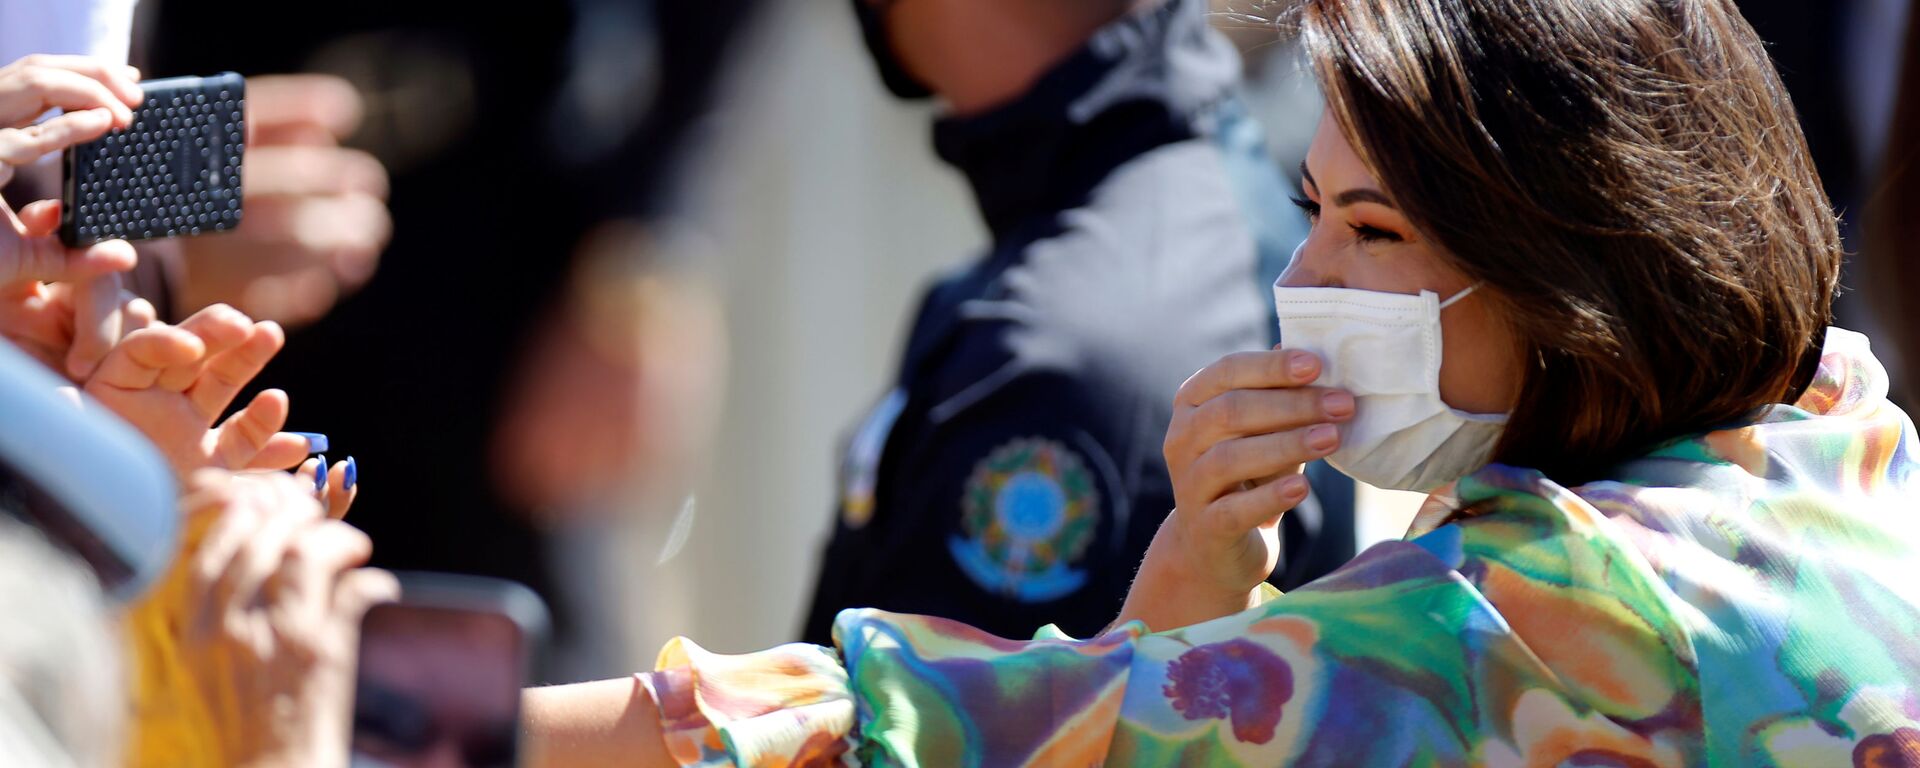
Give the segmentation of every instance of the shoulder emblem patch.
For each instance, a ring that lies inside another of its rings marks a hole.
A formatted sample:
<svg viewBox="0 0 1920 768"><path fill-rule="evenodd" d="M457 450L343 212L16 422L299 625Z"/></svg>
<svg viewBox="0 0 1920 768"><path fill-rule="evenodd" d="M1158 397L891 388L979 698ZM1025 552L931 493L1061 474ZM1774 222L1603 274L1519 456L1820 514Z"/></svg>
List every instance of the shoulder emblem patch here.
<svg viewBox="0 0 1920 768"><path fill-rule="evenodd" d="M1087 581L1087 572L1076 567L1095 539L1099 501L1093 477L1080 456L1057 441L1021 437L996 448L974 467L961 495L961 531L949 538L949 551L963 571L983 589L1025 602L1043 602L1058 599L1078 590Z"/></svg>

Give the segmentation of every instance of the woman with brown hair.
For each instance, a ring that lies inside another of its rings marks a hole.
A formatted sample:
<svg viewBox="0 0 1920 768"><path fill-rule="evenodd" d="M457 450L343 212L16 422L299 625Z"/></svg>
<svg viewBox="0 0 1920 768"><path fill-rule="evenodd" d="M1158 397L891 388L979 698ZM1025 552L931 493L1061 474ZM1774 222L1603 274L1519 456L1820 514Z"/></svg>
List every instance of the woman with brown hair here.
<svg viewBox="0 0 1920 768"><path fill-rule="evenodd" d="M624 680L528 692L528 722L539 758L563 763L601 756L633 764L1214 765L1897 765L1920 759L1920 495L1912 421L1886 400L1888 381L1860 335L1826 327L1841 257L1834 218L1766 50L1727 0L1307 0L1297 18L1331 109L1306 159L1302 200L1314 228L1275 289L1284 348L1225 357L1181 387L1164 449L1178 497L1111 632L1082 642L1045 630L1032 642L1005 641L946 621L857 610L841 614L834 650L803 645L729 658L677 640L661 654L659 671ZM1376 546L1330 576L1284 596L1258 588L1275 555L1273 524L1304 495L1298 465L1322 457L1360 481L1432 493L1405 540Z"/></svg>

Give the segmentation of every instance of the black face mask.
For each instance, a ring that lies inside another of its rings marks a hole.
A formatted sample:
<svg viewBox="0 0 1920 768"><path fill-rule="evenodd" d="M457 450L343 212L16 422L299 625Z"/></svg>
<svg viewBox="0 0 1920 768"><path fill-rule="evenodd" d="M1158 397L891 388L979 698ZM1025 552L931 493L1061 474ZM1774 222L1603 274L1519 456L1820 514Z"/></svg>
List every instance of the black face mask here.
<svg viewBox="0 0 1920 768"><path fill-rule="evenodd" d="M932 90L903 66L896 56L889 39L884 16L887 7L898 0L851 0L867 47L883 84L895 96L902 99L924 99L933 96Z"/></svg>

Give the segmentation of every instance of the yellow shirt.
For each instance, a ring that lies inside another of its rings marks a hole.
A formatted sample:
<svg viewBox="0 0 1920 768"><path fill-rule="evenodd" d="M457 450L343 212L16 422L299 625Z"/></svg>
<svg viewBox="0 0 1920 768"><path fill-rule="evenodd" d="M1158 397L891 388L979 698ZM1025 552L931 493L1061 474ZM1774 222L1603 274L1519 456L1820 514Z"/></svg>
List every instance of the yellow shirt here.
<svg viewBox="0 0 1920 768"><path fill-rule="evenodd" d="M133 678L127 765L135 767L195 768L225 765L212 714L190 671L181 646L182 630L190 607L189 554L196 549L211 519L188 528L170 573L130 609L123 623L130 673Z"/></svg>

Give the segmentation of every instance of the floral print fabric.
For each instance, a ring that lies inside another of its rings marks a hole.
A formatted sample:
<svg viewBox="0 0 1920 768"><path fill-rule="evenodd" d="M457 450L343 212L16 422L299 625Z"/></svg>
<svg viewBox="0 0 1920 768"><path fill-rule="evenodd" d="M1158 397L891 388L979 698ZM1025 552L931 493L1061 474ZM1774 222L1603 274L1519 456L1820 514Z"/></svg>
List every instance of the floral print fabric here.
<svg viewBox="0 0 1920 768"><path fill-rule="evenodd" d="M1158 635L1132 624L1098 638L1077 641L1045 628L1033 641L1007 641L943 619L854 610L839 616L835 651L797 644L745 656L717 656L677 640L643 681L657 693L673 752L687 765L1083 766L1094 765L1894 766L1920 764L1920 502L1914 482L1919 449L1910 420L1886 400L1886 376L1860 335L1833 328L1815 382L1798 403L1757 414L1751 423L1672 443L1618 468L1607 480L1569 489L1527 469L1491 465L1432 496L1404 540L1375 546L1326 578L1238 615Z"/></svg>

